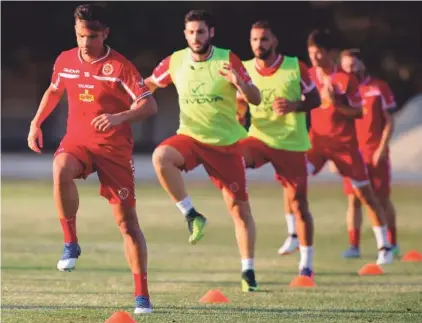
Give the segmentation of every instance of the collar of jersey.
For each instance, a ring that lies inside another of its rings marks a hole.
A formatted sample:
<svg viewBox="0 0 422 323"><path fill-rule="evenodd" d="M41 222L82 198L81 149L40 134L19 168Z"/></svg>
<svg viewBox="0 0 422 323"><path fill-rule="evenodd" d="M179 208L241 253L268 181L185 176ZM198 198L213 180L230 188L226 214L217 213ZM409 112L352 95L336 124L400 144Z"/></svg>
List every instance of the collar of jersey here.
<svg viewBox="0 0 422 323"><path fill-rule="evenodd" d="M279 53L276 59L271 66L261 68L258 64L256 58L254 58L255 67L258 72L263 74L267 74L266 71L269 71L270 74L274 72L274 71L271 70L273 69L279 65L280 65L281 62L283 58L284 57L280 54Z"/></svg>
<svg viewBox="0 0 422 323"><path fill-rule="evenodd" d="M90 64L94 64L105 59L106 58L110 55L111 49L109 46L105 45L105 46L107 50L105 55L89 63ZM82 58L81 53L79 48L78 53L78 57L81 63L87 63Z"/></svg>
<svg viewBox="0 0 422 323"><path fill-rule="evenodd" d="M212 46L210 51L207 57L202 61L198 61L194 60L193 55L192 57L192 52L190 49L190 55L192 62L197 63L199 63L204 62L208 60L213 56L214 50L214 46Z"/></svg>

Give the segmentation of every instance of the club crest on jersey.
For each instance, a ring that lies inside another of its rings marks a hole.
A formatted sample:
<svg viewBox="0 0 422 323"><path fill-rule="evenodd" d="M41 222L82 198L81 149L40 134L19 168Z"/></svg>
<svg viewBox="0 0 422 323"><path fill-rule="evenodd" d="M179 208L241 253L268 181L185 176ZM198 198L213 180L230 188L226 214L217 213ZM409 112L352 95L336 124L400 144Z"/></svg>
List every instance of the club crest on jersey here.
<svg viewBox="0 0 422 323"><path fill-rule="evenodd" d="M107 63L103 65L102 69L102 73L105 75L110 75L112 74L114 70L112 65L108 63Z"/></svg>
<svg viewBox="0 0 422 323"><path fill-rule="evenodd" d="M79 96L79 100L87 103L93 102L95 98L94 97L93 95L89 93L89 90L85 90L84 93L80 93Z"/></svg>
<svg viewBox="0 0 422 323"><path fill-rule="evenodd" d="M127 188L123 188L119 190L118 189L118 194L121 200L124 200L128 198L129 194L129 190Z"/></svg>

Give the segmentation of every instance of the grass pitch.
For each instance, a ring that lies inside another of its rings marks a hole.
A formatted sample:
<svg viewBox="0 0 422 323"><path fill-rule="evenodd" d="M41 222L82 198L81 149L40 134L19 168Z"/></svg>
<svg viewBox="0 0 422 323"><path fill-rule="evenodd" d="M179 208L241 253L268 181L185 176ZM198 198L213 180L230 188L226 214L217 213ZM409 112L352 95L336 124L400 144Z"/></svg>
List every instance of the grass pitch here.
<svg viewBox="0 0 422 323"><path fill-rule="evenodd" d="M197 208L207 216L209 220L205 238L196 246L189 245L187 229L183 217L158 185L137 183L138 214L147 239L149 251L149 282L154 310L152 315L136 317L137 322L201 323L238 322L395 322L422 322L422 263L405 263L398 261L385 268L385 275L374 277L358 277L357 272L363 264L374 261L376 254L375 242L367 219L362 234L362 258L357 260L343 260L341 254L347 246L345 219L346 202L340 184L311 184L310 189L310 203L315 220L316 232L315 255L316 289L292 289L287 286L297 272L299 254L281 257L276 252L285 237L285 223L282 214L282 191L276 183L264 184L250 183L249 189L257 230L256 275L263 292L246 295L240 291L240 264L232 222L225 209L219 191L209 183L189 183L190 193ZM56 323L103 322L117 310L133 311L132 276L126 265L121 238L115 226L107 201L98 196L98 184L79 182L80 208L78 222L78 233L83 252L75 271L68 273L58 272L55 267L62 250L62 235L53 204L51 183L47 182L2 182L2 323ZM422 251L422 185L396 185L393 190L393 197L398 213L398 234L402 253L411 249ZM199 303L200 297L212 288L219 288L231 301L225 305L204 305Z"/></svg>

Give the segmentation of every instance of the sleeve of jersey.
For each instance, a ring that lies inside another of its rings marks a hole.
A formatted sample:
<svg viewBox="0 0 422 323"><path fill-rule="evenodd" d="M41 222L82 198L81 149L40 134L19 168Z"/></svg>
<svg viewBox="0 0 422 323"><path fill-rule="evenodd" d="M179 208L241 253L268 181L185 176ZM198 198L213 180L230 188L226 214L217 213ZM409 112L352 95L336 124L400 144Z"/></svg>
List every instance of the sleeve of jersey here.
<svg viewBox="0 0 422 323"><path fill-rule="evenodd" d="M152 75L154 82L157 86L162 88L166 87L171 84L172 84L172 81L170 73L170 62L171 56L169 56L160 62L160 63L154 70Z"/></svg>
<svg viewBox="0 0 422 323"><path fill-rule="evenodd" d="M300 61L299 60L299 64L301 80L300 85L301 83L302 94L306 94L310 92L315 88L315 84L313 80L311 79L310 75L309 70L306 64Z"/></svg>
<svg viewBox="0 0 422 323"><path fill-rule="evenodd" d="M250 85L252 84L252 81L247 71L242 62L238 56L231 52L230 53L229 59L231 67L233 68L242 80L246 83Z"/></svg>
<svg viewBox="0 0 422 323"><path fill-rule="evenodd" d="M394 96L390 87L386 83L382 83L380 87L381 96L382 106L383 110L387 110L386 111L394 109L396 106L396 104Z"/></svg>
<svg viewBox="0 0 422 323"><path fill-rule="evenodd" d="M152 94L151 93L148 87L145 83L144 80L137 70L135 66L130 62L126 62L122 69L120 77L120 82L123 88L126 92L132 99L135 103L136 102Z"/></svg>
<svg viewBox="0 0 422 323"><path fill-rule="evenodd" d="M62 60L62 55L59 55L56 60L53 67L53 72L51 80L51 86L56 90L63 90L64 88L64 84L63 80L60 75Z"/></svg>
<svg viewBox="0 0 422 323"><path fill-rule="evenodd" d="M360 108L362 105L362 99L359 90L359 83L355 76L350 75L347 86L346 95L348 102L349 106L353 108Z"/></svg>

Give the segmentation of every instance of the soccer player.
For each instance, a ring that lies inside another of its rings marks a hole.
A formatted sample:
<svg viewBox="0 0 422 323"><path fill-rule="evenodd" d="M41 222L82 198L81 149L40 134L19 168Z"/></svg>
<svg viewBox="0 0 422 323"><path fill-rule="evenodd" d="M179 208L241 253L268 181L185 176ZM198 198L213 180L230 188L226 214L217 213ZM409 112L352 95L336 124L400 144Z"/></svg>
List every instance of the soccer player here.
<svg viewBox="0 0 422 323"><path fill-rule="evenodd" d="M28 139L28 146L39 154L44 146L41 125L56 107L65 90L69 105L69 114L66 134L55 153L53 165L54 197L64 235L64 252L56 267L61 271L72 271L81 252L76 229L76 216L79 204L78 192L74 180L78 178L86 179L92 172L97 172L101 185L100 194L108 200L111 206L115 221L123 237L126 257L134 278L135 292L136 314L152 312L152 308L149 297L147 282L147 250L145 240L139 225L135 205L135 189L134 166L132 157L133 145L130 123L154 115L157 110L156 103L144 81L134 66L123 56L104 44L109 32L108 21L104 8L92 4L77 6L74 14L76 35L78 47L62 52L56 60L51 84L44 94L37 112L31 123Z"/></svg>
<svg viewBox="0 0 422 323"><path fill-rule="evenodd" d="M394 120L391 114L396 111L396 105L393 93L387 83L368 74L358 50L346 50L341 53L341 67L346 72L355 75L360 83L359 89L363 102L363 118L355 121L357 136L359 147L364 159L372 187L385 213L388 229L388 237L393 249L393 254L398 255L399 251L397 243L396 226L396 214L394 206L390 198L391 184L391 175L389 152L388 146L394 127ZM345 177L344 182L345 193L348 197L347 223L350 242L350 248L344 253L344 257L360 257L359 243L360 239L360 230L362 223L362 212L361 203L354 193L350 179Z"/></svg>
<svg viewBox="0 0 422 323"><path fill-rule="evenodd" d="M275 170L277 179L285 188L285 193L298 221L297 225L301 257L299 268L300 275L312 277L313 273L313 219L308 207L307 192L307 173L305 152L311 148L306 125L306 112L320 105L320 97L314 83L309 76L307 66L294 57L279 54L276 50L278 42L268 21L258 21L252 25L250 36L250 43L255 59L243 62L252 80L260 90L262 99L260 104L249 104L251 119L248 138L241 141L247 167L258 168L267 163L271 163ZM241 95L238 100L240 117L247 112L247 105Z"/></svg>
<svg viewBox="0 0 422 323"><path fill-rule="evenodd" d="M333 162L341 175L350 179L355 194L360 201L366 206L375 236L378 250L377 265L388 264L393 261L393 254L387 235L387 228L383 210L373 191L367 176L365 164L359 151L355 127L355 119L362 117L362 102L359 90L359 84L355 76L345 73L334 63L332 51L334 47L333 35L328 31L316 30L309 35L308 42L308 53L313 66L310 70L310 75L317 87L320 94L322 103L320 108L311 110L311 117L312 121L310 135L312 148L307 152L308 166L308 173L316 175L329 159Z"/></svg>
<svg viewBox="0 0 422 323"><path fill-rule="evenodd" d="M242 291L257 291L254 269L255 227L247 196L244 161L238 140L247 136L246 130L236 121L236 96L237 90L248 103L260 104L260 92L252 83L240 59L230 50L219 48L211 44L215 31L212 15L202 10L193 10L185 15L185 28L184 32L188 47L173 53L162 61L146 81L152 91L159 87L164 88L173 82L178 92L180 111L180 123L177 134L163 141L153 153L153 164L161 185L167 192L187 221L190 234L189 241L192 245L198 243L203 238L206 218L195 209L185 187L181 171L189 171L202 164L213 182L222 192L225 203L233 219L242 265Z"/></svg>

